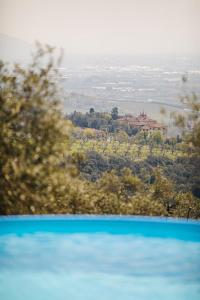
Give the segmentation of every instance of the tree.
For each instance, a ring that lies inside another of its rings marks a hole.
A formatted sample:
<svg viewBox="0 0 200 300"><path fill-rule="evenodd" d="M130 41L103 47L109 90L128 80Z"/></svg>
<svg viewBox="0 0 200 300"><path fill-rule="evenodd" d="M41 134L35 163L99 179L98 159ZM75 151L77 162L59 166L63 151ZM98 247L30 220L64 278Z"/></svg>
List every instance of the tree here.
<svg viewBox="0 0 200 300"><path fill-rule="evenodd" d="M98 183L99 188L103 190L106 193L111 193L119 195L122 193L123 185L119 176L118 177L115 170L110 171L112 172L105 172L101 178Z"/></svg>
<svg viewBox="0 0 200 300"><path fill-rule="evenodd" d="M127 142L128 140L128 136L126 132L121 130L117 133L116 137L117 139L120 143Z"/></svg>
<svg viewBox="0 0 200 300"><path fill-rule="evenodd" d="M173 210L176 204L175 201L174 197L175 199L174 187L171 181L163 175L162 171L158 168L155 171L155 181L153 185L153 192L152 197L154 200L158 200L159 202L163 204L169 214Z"/></svg>
<svg viewBox="0 0 200 300"><path fill-rule="evenodd" d="M151 141L157 145L161 144L163 141L164 140L162 132L159 130L155 130L157 131L152 132L150 136L150 143Z"/></svg>
<svg viewBox="0 0 200 300"><path fill-rule="evenodd" d="M95 129L90 128L86 128L85 130L84 128L83 135L84 137L89 138L94 138L96 134L94 130Z"/></svg>
<svg viewBox="0 0 200 300"><path fill-rule="evenodd" d="M95 110L94 112L94 108L90 108L90 114L94 114Z"/></svg>
<svg viewBox="0 0 200 300"><path fill-rule="evenodd" d="M111 112L111 115L113 120L117 120L118 118L118 108L116 107L114 107Z"/></svg>
<svg viewBox="0 0 200 300"><path fill-rule="evenodd" d="M63 167L64 162L69 152L69 148L71 125L70 121L67 121L62 114L60 108L58 92L55 84L51 79L54 72L56 63L52 55L53 49L48 46L42 48L38 44L38 49L29 67L25 70L16 64L13 68L7 67L2 61L0 65L0 176L0 214L8 214L53 212L57 208L65 206L67 197L65 197L70 195L70 184L71 178L70 171ZM44 63L46 56L50 58Z"/></svg>
<svg viewBox="0 0 200 300"><path fill-rule="evenodd" d="M131 197L133 198L129 202L122 205L122 212L123 214L140 215L161 216L167 215L167 212L163 204L150 198L149 195L138 195L134 197Z"/></svg>
<svg viewBox="0 0 200 300"><path fill-rule="evenodd" d="M173 116L176 125L181 128L184 132L185 141L187 141L188 145L192 145L194 150L195 154L200 155L200 98L194 93L183 96L181 99L181 101L185 107L185 111L187 111L188 112L183 114L179 113L172 113L172 118ZM183 76L182 80L185 85L187 82L187 78Z"/></svg>
<svg viewBox="0 0 200 300"><path fill-rule="evenodd" d="M121 179L122 185L123 183L124 196L127 197L127 196L132 195L141 190L143 190L143 186L142 182L138 177L133 175L131 170L128 168L124 168L122 174Z"/></svg>
<svg viewBox="0 0 200 300"><path fill-rule="evenodd" d="M179 193L176 197L177 206L176 204L175 214L179 217L190 218L199 218L200 216L200 203L199 199L196 198L189 192L185 193Z"/></svg>

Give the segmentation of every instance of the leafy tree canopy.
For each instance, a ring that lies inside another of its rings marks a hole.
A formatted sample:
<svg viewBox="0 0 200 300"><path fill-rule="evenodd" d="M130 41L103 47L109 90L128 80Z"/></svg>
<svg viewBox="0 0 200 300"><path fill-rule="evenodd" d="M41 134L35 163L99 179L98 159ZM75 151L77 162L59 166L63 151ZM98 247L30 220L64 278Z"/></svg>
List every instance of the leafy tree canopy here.
<svg viewBox="0 0 200 300"><path fill-rule="evenodd" d="M7 214L17 213L21 212L26 213L48 211L48 207L52 203L58 203L64 199L67 187L66 182L69 181L69 174L61 165L68 153L69 149L69 136L71 128L71 123L64 119L60 109L59 96L55 83L51 78L56 76L56 63L52 55L53 49L48 46L43 48L38 44L38 49L30 66L26 69L16 65L12 68L2 62L0 64L0 213Z"/></svg>

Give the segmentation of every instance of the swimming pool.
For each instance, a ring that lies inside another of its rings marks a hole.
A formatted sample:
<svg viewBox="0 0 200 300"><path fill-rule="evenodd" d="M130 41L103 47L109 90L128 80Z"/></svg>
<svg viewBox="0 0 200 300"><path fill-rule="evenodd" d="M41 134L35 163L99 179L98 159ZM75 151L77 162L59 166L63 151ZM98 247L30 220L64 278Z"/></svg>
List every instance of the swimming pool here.
<svg viewBox="0 0 200 300"><path fill-rule="evenodd" d="M5 300L128 300L189 300L200 299L200 222L170 219L137 217L104 216L14 216L12 217L0 217L0 299Z"/></svg>

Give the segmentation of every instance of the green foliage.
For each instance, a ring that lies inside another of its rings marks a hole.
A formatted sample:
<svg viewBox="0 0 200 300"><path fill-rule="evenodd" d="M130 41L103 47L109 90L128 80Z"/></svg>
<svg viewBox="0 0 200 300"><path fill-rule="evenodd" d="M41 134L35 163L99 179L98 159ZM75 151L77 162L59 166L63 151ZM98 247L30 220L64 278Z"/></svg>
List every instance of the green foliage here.
<svg viewBox="0 0 200 300"><path fill-rule="evenodd" d="M107 194L101 190L96 194L95 201L95 213L100 214L120 214L121 210L120 209L120 201L116 194L112 193Z"/></svg>
<svg viewBox="0 0 200 300"><path fill-rule="evenodd" d="M200 203L199 199L195 198L191 193L187 192L188 193L179 193L176 197L176 207L174 213L175 215L179 217L189 218L199 218L200 216Z"/></svg>
<svg viewBox="0 0 200 300"><path fill-rule="evenodd" d="M106 193L112 193L118 195L119 197L122 192L122 190L123 186L119 177L118 175L117 177L115 170L110 171L112 172L105 172L100 179L98 183L99 188L103 190Z"/></svg>
<svg viewBox="0 0 200 300"><path fill-rule="evenodd" d="M40 61L53 50L47 46L43 49L39 48L29 68L24 69L17 65L12 69L3 63L0 66L0 80L1 84L0 89L0 214L6 214L47 212L51 204L58 203L64 200L67 188L66 183L69 179L69 174L61 165L69 151L69 139L71 127L70 122L64 119L59 108L58 92L54 83L50 79L54 70L55 62L51 55L45 66L41 67Z"/></svg>
<svg viewBox="0 0 200 300"><path fill-rule="evenodd" d="M102 138L93 132L86 140L84 132L80 138L75 138L72 146L72 150L75 151L79 149L87 154L88 152L93 151L97 152L101 155L107 156L114 155L125 157L133 161L141 161L147 159L148 155L160 157L162 155L163 159L167 158L175 160L179 157L191 156L193 153L192 149L189 148L187 144L182 143L176 144L170 144L166 143L157 145L156 143L148 143L150 144L143 143L143 137L142 141L134 140L128 136L124 131L120 131L116 134L112 135L106 135Z"/></svg>
<svg viewBox="0 0 200 300"><path fill-rule="evenodd" d="M95 110L94 112L94 108L90 108L90 114L94 114Z"/></svg>
<svg viewBox="0 0 200 300"><path fill-rule="evenodd" d="M71 120L74 125L77 126L84 128L89 128L98 129L104 129L112 131L111 116L111 115L107 113L103 113L95 112L93 108L91 108L89 112L89 113L84 114L79 112L75 112L67 116L67 118Z"/></svg>
<svg viewBox="0 0 200 300"><path fill-rule="evenodd" d="M126 197L128 195L133 195L137 192L138 192L143 189L143 184L142 182L137 176L133 175L132 171L128 168L124 168L122 172L121 179L122 185L123 183L124 197Z"/></svg>
<svg viewBox="0 0 200 300"><path fill-rule="evenodd" d="M117 120L118 118L118 108L116 107L114 107L111 112L111 115L113 120Z"/></svg>
<svg viewBox="0 0 200 300"><path fill-rule="evenodd" d="M193 147L194 150L199 157L200 153L200 98L194 93L185 96L181 98L181 100L186 109L187 113L173 113L173 117L176 125L181 128L183 129L185 139L188 144ZM187 82L188 81L183 79L183 83L186 84Z"/></svg>
<svg viewBox="0 0 200 300"><path fill-rule="evenodd" d="M124 214L139 215L161 216L166 216L167 214L167 212L163 205L157 201L153 200L150 196L146 195L137 195L136 197L132 198L132 200L127 203L123 205L123 212Z"/></svg>
<svg viewBox="0 0 200 300"><path fill-rule="evenodd" d="M163 143L164 141L164 137L162 132L158 130L157 130L153 132L152 132L150 136L149 140L158 145Z"/></svg>
<svg viewBox="0 0 200 300"><path fill-rule="evenodd" d="M155 183L154 183L152 188L153 190L153 198L156 200L158 200L163 203L169 213L170 210L172 206L173 208L173 199L174 195L173 190L174 192L174 187L171 181L164 176L163 176L162 172L158 167L155 171Z"/></svg>

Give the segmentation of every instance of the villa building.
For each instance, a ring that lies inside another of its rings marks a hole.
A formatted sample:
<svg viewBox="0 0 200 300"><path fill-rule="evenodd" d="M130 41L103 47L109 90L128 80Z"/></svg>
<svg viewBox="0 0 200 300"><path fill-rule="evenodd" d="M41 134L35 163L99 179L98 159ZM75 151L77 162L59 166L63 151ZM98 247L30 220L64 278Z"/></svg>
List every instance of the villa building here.
<svg viewBox="0 0 200 300"><path fill-rule="evenodd" d="M132 115L119 116L118 120L117 120L119 125L125 126L129 126L133 128L136 128L141 131L145 131L148 132L158 130L163 131L161 132L166 133L168 127L148 117L146 113L142 112L142 113L135 117Z"/></svg>

